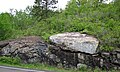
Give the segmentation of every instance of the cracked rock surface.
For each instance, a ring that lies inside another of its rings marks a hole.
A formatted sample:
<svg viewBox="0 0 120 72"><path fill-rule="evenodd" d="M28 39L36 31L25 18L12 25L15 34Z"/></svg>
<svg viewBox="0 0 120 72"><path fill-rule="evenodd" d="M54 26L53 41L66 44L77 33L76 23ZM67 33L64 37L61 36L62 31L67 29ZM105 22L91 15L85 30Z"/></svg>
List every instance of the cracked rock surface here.
<svg viewBox="0 0 120 72"><path fill-rule="evenodd" d="M72 32L68 33L69 32L65 33L64 33L53 35L49 37L50 41L56 44L62 45L66 46L62 48L65 50L76 51L76 52L79 51L92 54L96 53L97 51L98 46L99 42L97 39L91 36L85 34L81 34L78 32Z"/></svg>
<svg viewBox="0 0 120 72"><path fill-rule="evenodd" d="M85 34L76 33L72 32L73 33L66 33L54 35L50 37L50 39L52 42L50 44L43 41L40 37L36 36L29 36L17 39L12 40L0 41L0 56L4 56L19 57L23 62L24 63L39 63L48 64L54 66L56 66L60 68L74 68L87 67L91 67L95 68L96 66L100 68L105 68L109 70L110 68L119 69L120 69L120 50L117 50L109 52L97 52L97 48L98 44L99 43L97 39L91 36L89 36Z"/></svg>

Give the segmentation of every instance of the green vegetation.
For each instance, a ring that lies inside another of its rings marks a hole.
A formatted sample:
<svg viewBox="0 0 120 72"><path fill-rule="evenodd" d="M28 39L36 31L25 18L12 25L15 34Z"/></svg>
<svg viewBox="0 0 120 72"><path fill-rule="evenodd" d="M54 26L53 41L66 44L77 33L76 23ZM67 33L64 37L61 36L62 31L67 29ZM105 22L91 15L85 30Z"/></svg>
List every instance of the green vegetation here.
<svg viewBox="0 0 120 72"><path fill-rule="evenodd" d="M87 68L73 69L66 69L54 67L47 65L38 63L34 64L25 64L21 63L20 59L18 58L4 57L5 56L1 57L0 58L0 65L9 66L18 67L23 68L27 68L41 70L53 71L58 72L107 72L104 70L105 71L98 69L100 68L96 68L95 70L92 70L90 67L89 69ZM118 72L120 71L114 70L109 71L112 72Z"/></svg>
<svg viewBox="0 0 120 72"><path fill-rule="evenodd" d="M4 13L0 14L0 40L3 40L12 38L16 38L24 36L35 35L40 36L47 41L49 36L57 33L70 32L77 32L84 33L95 36L95 37L99 39L100 43L100 46L101 50L110 51L117 48L120 48L120 0L116 0L116 2L115 3L107 4L98 3L98 0L88 0L88 3L87 0L80 0L81 4L80 7L77 6L75 0L71 0L71 1L65 10L58 12L59 11L54 11L48 10L47 15L48 13L48 17L46 18L37 12L37 15L36 13L36 9L29 8L25 11L24 12L20 11L16 11L16 14L14 15L8 13ZM28 15L27 11L31 11ZM40 20L35 18L39 18L40 16ZM38 11L41 11L39 8L38 9ZM43 12L41 13L45 13L47 12ZM34 14L36 15L33 15Z"/></svg>
<svg viewBox="0 0 120 72"><path fill-rule="evenodd" d="M58 0L43 0L45 1L41 0L35 0L34 4L35 2L35 4L32 9L31 12L31 13L35 18L36 16L36 18L39 22L40 20L48 18L54 15L55 11L54 13L52 10L49 9L54 9L57 7L54 5L58 3Z"/></svg>

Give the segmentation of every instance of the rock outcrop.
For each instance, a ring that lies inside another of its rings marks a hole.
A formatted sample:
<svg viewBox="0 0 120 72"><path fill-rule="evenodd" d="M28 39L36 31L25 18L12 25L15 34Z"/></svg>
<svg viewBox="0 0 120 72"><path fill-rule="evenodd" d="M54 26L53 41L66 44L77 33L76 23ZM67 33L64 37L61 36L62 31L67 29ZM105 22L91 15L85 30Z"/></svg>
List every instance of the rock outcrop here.
<svg viewBox="0 0 120 72"><path fill-rule="evenodd" d="M109 70L110 68L119 69L120 69L120 60L119 55L120 57L120 51L104 52L99 52L99 51L97 52L98 45L99 41L95 38L91 36L85 34L81 34L77 32L74 32L70 33L66 33L58 34L51 36L50 37L51 44L52 44L56 47L53 47L49 48L51 52L52 53L56 55L60 60L64 68L65 67L70 67L68 68L75 67L96 67L96 66L100 68L105 68Z"/></svg>
<svg viewBox="0 0 120 72"><path fill-rule="evenodd" d="M11 40L6 42L5 40L2 45L2 43L1 42L1 47L3 47L1 50L1 55L10 56L16 57L17 56L21 58L25 63L34 62L40 62L45 60L42 58L46 58L44 57L46 53L46 52L48 49L47 44L44 43L39 37L35 36L28 36L30 37L19 38L21 39ZM3 46L4 44L4 48Z"/></svg>
<svg viewBox="0 0 120 72"><path fill-rule="evenodd" d="M56 44L60 45L64 45L63 49L65 50L69 50L73 52L75 51L76 52L80 51L83 52L93 54L97 52L97 49L99 42L97 39L91 36L89 36L85 34L81 34L78 32L73 32L69 33L64 33L51 36L50 35L50 39L49 37L50 41Z"/></svg>
<svg viewBox="0 0 120 72"><path fill-rule="evenodd" d="M51 36L50 39L53 42L49 44L43 41L40 37L36 36L30 36L18 39L5 41L1 41L0 44L0 56L7 56L18 57L25 63L43 63L59 67L70 68L88 67L93 67L93 68L97 66L97 67L101 68L105 68L109 70L110 68L119 69L120 69L120 50L118 50L110 52L97 52L96 54L98 43L99 43L95 37L89 36L85 34L75 33L63 33L63 35L59 34ZM83 38L85 39L82 39ZM86 49L83 49L84 48Z"/></svg>

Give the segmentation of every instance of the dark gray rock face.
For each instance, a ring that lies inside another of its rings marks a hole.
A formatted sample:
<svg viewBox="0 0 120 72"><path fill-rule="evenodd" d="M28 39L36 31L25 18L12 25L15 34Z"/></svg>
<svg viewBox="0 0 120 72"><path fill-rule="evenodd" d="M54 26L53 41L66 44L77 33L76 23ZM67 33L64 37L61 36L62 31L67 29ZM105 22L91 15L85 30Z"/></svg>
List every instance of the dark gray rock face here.
<svg viewBox="0 0 120 72"><path fill-rule="evenodd" d="M59 46L60 45L56 45L54 48L53 46L49 48L51 52L52 53L56 55L60 60L60 62L58 62L62 64L62 67L67 68L74 68L78 67L76 68L87 67L91 67L96 68L94 67L104 68L109 70L110 68L119 69L120 69L120 57L119 59L120 55L120 51L105 52L99 52L94 54L90 54L81 52L74 52L67 50L63 50L61 45ZM59 67L59 63L58 66Z"/></svg>
<svg viewBox="0 0 120 72"><path fill-rule="evenodd" d="M46 45L39 37L35 36L28 36L30 37L26 37L19 39L9 41L7 45L1 49L1 54L4 55L13 56L13 57L17 56L21 58L25 63L28 63L31 62L29 63L34 62L40 62L44 61L44 57L46 53L46 52L48 49L47 43Z"/></svg>
<svg viewBox="0 0 120 72"><path fill-rule="evenodd" d="M24 63L41 63L48 64L54 66L68 68L72 68L89 67L93 67L93 68L97 66L97 67L101 68L105 68L109 70L110 68L119 69L120 69L120 52L119 50L110 52L105 52L91 53L87 52L77 51L70 49L67 48L65 49L66 46L63 44L64 45L52 43L50 44L44 42L43 40L36 36L29 36L27 37L26 37L14 40L6 41L4 41L0 42L0 56L10 56L15 57L17 56L21 58Z"/></svg>

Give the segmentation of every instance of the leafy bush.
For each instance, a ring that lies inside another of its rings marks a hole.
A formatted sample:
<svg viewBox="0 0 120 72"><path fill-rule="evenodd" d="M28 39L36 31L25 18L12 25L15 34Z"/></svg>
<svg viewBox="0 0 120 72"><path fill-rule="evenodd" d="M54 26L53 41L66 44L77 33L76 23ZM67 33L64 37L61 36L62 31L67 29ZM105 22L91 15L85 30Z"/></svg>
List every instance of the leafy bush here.
<svg viewBox="0 0 120 72"><path fill-rule="evenodd" d="M8 38L11 37L13 24L12 23L11 19L12 19L11 15L7 13L4 13L0 14L0 40L3 40Z"/></svg>
<svg viewBox="0 0 120 72"><path fill-rule="evenodd" d="M2 57L0 57L0 63L4 63L14 65L19 65L21 62L19 58L6 57L4 56Z"/></svg>
<svg viewBox="0 0 120 72"><path fill-rule="evenodd" d="M14 16L10 14L1 14L0 17L0 28L1 32L0 39L15 38L23 36L34 35L40 36L46 40L47 42L49 36L57 33L70 32L77 32L84 33L95 36L100 42L100 46L101 50L105 50L109 51L114 49L116 48L120 48L120 13L119 0L115 0L117 1L115 3L107 4L103 4L98 2L98 0L80 0L80 7L76 5L76 4L75 0L71 0L68 5L66 9L58 13L59 12L47 12L50 13L48 17L44 19L42 19L38 21L38 19L30 14L28 14L25 12L20 11L16 11L16 15ZM2 18L4 17L5 19Z"/></svg>

